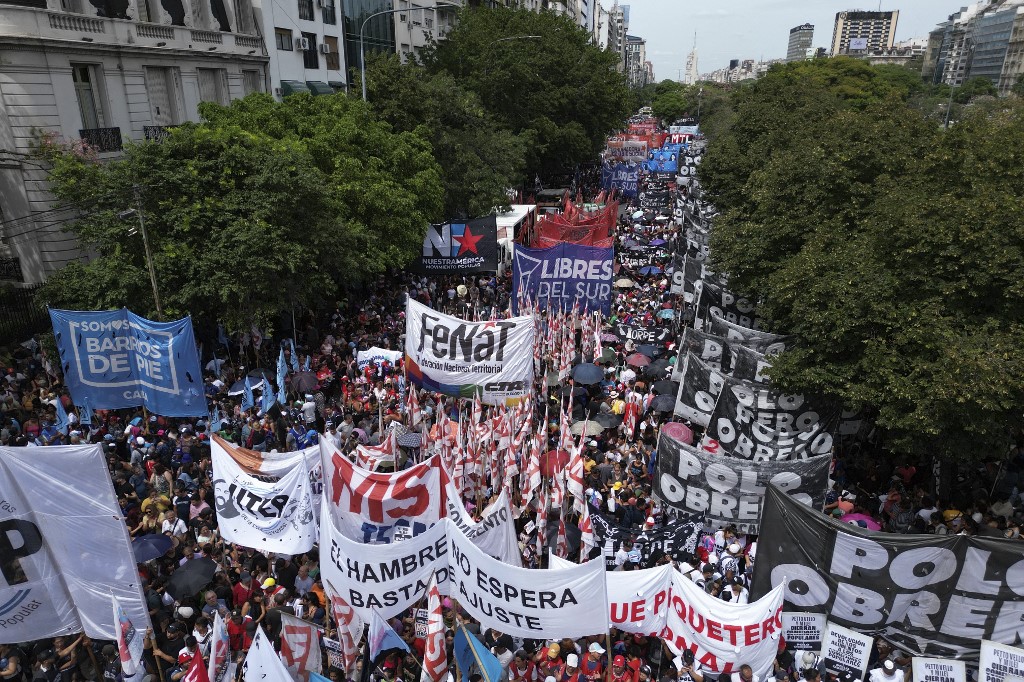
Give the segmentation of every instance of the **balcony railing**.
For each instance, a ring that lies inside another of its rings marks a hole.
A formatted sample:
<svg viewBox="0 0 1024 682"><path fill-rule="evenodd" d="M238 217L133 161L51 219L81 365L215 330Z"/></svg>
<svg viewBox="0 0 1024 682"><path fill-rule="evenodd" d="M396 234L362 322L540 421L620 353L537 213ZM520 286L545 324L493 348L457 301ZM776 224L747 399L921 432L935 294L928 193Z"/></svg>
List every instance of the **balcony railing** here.
<svg viewBox="0 0 1024 682"><path fill-rule="evenodd" d="M82 129L79 132L81 139L98 152L102 153L109 152L118 152L122 150L123 144L120 128L117 127L104 128Z"/></svg>
<svg viewBox="0 0 1024 682"><path fill-rule="evenodd" d="M162 141L170 136L171 126L166 126L150 125L148 126L143 126L144 137L146 140L157 141Z"/></svg>

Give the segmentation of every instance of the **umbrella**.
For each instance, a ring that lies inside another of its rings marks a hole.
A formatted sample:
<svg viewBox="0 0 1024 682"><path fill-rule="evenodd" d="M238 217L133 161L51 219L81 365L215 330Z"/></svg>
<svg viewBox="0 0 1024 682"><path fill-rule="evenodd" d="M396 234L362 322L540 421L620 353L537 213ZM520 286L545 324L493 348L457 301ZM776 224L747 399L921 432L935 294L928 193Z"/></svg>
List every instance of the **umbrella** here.
<svg viewBox="0 0 1024 682"><path fill-rule="evenodd" d="M580 435L584 433L584 427L586 431L585 435L590 436L601 434L605 427L595 421L588 421L576 421L571 427L570 432L574 435Z"/></svg>
<svg viewBox="0 0 1024 682"><path fill-rule="evenodd" d="M272 375L268 372L261 369L257 369L249 372L248 376L250 380L251 388L254 390L260 389L268 376ZM233 396L242 395L245 389L245 384L244 379L237 381L229 388L228 395Z"/></svg>
<svg viewBox="0 0 1024 682"><path fill-rule="evenodd" d="M577 382L583 384L595 384L600 382L604 375L603 370L599 367L591 363L583 363L573 368L572 373L572 378Z"/></svg>
<svg viewBox="0 0 1024 682"><path fill-rule="evenodd" d="M657 318L662 319L674 319L675 315L674 310L668 309L661 309L657 314Z"/></svg>
<svg viewBox="0 0 1024 682"><path fill-rule="evenodd" d="M133 539L132 544L132 548L138 563L143 563L159 557L166 553L173 545L172 539L168 536L161 534L148 534Z"/></svg>
<svg viewBox="0 0 1024 682"><path fill-rule="evenodd" d="M569 459L569 452L562 450L552 450L540 456L540 463L542 475L546 477L552 477L558 472L562 471L567 466Z"/></svg>
<svg viewBox="0 0 1024 682"><path fill-rule="evenodd" d="M659 376L663 375L667 368L670 366L668 360L664 358L660 358L650 363L645 369L645 373L649 376Z"/></svg>
<svg viewBox="0 0 1024 682"><path fill-rule="evenodd" d="M302 371L293 375L291 383L292 390L299 393L306 393L315 390L319 383L315 374L309 371Z"/></svg>
<svg viewBox="0 0 1024 682"><path fill-rule="evenodd" d="M674 395L663 394L655 397L652 401L650 406L650 410L656 412L670 412L674 410L676 399Z"/></svg>
<svg viewBox="0 0 1024 682"><path fill-rule="evenodd" d="M615 334L607 333L602 333L600 336L600 340L605 343L612 342L618 342L619 338Z"/></svg>
<svg viewBox="0 0 1024 682"><path fill-rule="evenodd" d="M408 448L418 448L422 446L421 434L417 432L409 432L398 437L397 441L400 446Z"/></svg>
<svg viewBox="0 0 1024 682"><path fill-rule="evenodd" d="M617 358L617 353L613 348L609 347L603 347L602 354L599 359L604 362L614 362Z"/></svg>
<svg viewBox="0 0 1024 682"><path fill-rule="evenodd" d="M651 247L652 246L659 246L663 245L667 243L665 240L658 238L660 239L655 239L650 242Z"/></svg>
<svg viewBox="0 0 1024 682"><path fill-rule="evenodd" d="M617 428L622 423L623 419L621 415L617 415L610 413L599 413L595 419L596 422L606 429L611 428Z"/></svg>
<svg viewBox="0 0 1024 682"><path fill-rule="evenodd" d="M693 444L694 436L692 429L685 424L678 422L667 422L661 426L661 433L675 440L688 444Z"/></svg>
<svg viewBox="0 0 1024 682"><path fill-rule="evenodd" d="M180 601L193 596L209 584L212 580L218 565L208 557L190 560L174 571L166 585L166 590L171 596Z"/></svg>
<svg viewBox="0 0 1024 682"><path fill-rule="evenodd" d="M875 520L866 514L858 513L848 514L841 517L841 521L865 528L876 531L881 530L881 525Z"/></svg>
<svg viewBox="0 0 1024 682"><path fill-rule="evenodd" d="M635 283L631 280L627 278L623 278L615 282L615 286L619 288L630 288L634 287Z"/></svg>
<svg viewBox="0 0 1024 682"><path fill-rule="evenodd" d="M623 246L627 248L633 247L638 245L640 243L639 242L633 239L627 239L623 242Z"/></svg>
<svg viewBox="0 0 1024 682"><path fill-rule="evenodd" d="M647 276L653 275L657 275L662 273L662 269L657 266L645 266L640 269L640 274Z"/></svg>
<svg viewBox="0 0 1024 682"><path fill-rule="evenodd" d="M575 396L583 395L587 395L589 392L587 388L583 386L576 386L572 391L572 395Z"/></svg>
<svg viewBox="0 0 1024 682"><path fill-rule="evenodd" d="M558 371L552 371L547 374L547 381L549 388L553 388L558 386L560 384L559 373Z"/></svg>
<svg viewBox="0 0 1024 682"><path fill-rule="evenodd" d="M636 210L632 215L632 219L636 220L644 216L644 211L642 210Z"/></svg>
<svg viewBox="0 0 1024 682"><path fill-rule="evenodd" d="M638 352L652 359L660 355L660 350L657 346L650 344L642 344L637 347L637 352Z"/></svg>
<svg viewBox="0 0 1024 682"><path fill-rule="evenodd" d="M651 363L651 359L641 353L634 353L626 358L626 364L636 367L646 367Z"/></svg>
<svg viewBox="0 0 1024 682"><path fill-rule="evenodd" d="M652 387L654 392L659 395L663 394L676 395L679 389L679 383L674 381L666 380L655 381Z"/></svg>

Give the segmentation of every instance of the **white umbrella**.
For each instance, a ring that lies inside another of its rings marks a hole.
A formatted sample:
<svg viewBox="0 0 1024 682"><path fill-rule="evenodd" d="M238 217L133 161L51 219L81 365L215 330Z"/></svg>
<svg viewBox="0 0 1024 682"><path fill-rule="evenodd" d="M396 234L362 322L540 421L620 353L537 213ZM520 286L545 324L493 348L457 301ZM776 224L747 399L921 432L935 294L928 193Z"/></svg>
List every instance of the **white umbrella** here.
<svg viewBox="0 0 1024 682"><path fill-rule="evenodd" d="M632 219L636 220L640 218L645 214L642 210L638 210L632 214Z"/></svg>

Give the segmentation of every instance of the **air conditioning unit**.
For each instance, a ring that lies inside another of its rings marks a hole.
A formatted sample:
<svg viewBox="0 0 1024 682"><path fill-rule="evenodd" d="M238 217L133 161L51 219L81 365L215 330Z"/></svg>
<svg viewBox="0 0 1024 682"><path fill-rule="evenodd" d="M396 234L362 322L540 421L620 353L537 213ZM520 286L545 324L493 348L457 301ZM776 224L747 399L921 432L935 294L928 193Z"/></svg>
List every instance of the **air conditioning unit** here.
<svg viewBox="0 0 1024 682"><path fill-rule="evenodd" d="M283 96L282 89L279 87L275 87L274 90L274 95L278 97L279 97Z"/></svg>
<svg viewBox="0 0 1024 682"><path fill-rule="evenodd" d="M329 44L323 43L318 46L318 51L323 54L331 54L331 50Z"/></svg>
<svg viewBox="0 0 1024 682"><path fill-rule="evenodd" d="M400 13L399 16L400 23L401 22L405 22L407 21L406 16L408 16L404 13Z"/></svg>
<svg viewBox="0 0 1024 682"><path fill-rule="evenodd" d="M304 37L296 38L295 44L297 49L305 51L310 49L310 44L308 39Z"/></svg>

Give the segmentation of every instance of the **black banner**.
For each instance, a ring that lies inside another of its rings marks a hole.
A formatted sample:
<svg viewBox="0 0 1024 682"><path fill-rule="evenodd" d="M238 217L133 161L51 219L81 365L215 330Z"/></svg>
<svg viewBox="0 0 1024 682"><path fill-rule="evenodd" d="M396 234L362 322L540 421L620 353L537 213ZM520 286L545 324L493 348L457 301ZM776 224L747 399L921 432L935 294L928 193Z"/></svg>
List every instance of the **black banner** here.
<svg viewBox="0 0 1024 682"><path fill-rule="evenodd" d="M794 347L797 338L791 336L774 334L758 330L726 319L719 313L712 311L710 318L708 332L725 337L730 341L738 342L750 349L765 355L773 355Z"/></svg>
<svg viewBox="0 0 1024 682"><path fill-rule="evenodd" d="M639 252L625 252L619 254L617 259L622 266L631 269L637 269L651 264L652 260L652 255Z"/></svg>
<svg viewBox="0 0 1024 682"><path fill-rule="evenodd" d="M977 661L982 639L1019 646L1024 618L1024 561L1020 541L965 535L905 535L871 531L839 522L799 503L781 489L769 485L766 495L760 533L772 541L759 543L750 598L752 602L785 581L785 610L828 614L829 621L868 635L884 637L912 655Z"/></svg>
<svg viewBox="0 0 1024 682"><path fill-rule="evenodd" d="M702 426L707 426L711 418L719 394L727 379L723 373L708 366L692 353L687 353L682 372L679 391L674 412L675 414Z"/></svg>
<svg viewBox="0 0 1024 682"><path fill-rule="evenodd" d="M804 395L788 395L759 384L731 378L726 379L708 424L701 447L714 454L723 454L761 462L804 459L830 453L841 410L837 406L829 404L820 409L808 402Z"/></svg>
<svg viewBox="0 0 1024 682"><path fill-rule="evenodd" d="M797 462L753 462L714 455L689 446L662 433L659 438L654 489L656 497L681 512L706 515L710 525L736 524L739 533L764 533L773 545L779 537L759 527L766 489L770 482L780 483L794 504L818 511L823 506L831 457L827 455ZM758 567L761 561L760 545L767 543L759 543Z"/></svg>
<svg viewBox="0 0 1024 682"><path fill-rule="evenodd" d="M640 568L650 568L660 555L665 554L678 561L683 561L686 554L694 555L704 526L703 515L694 515L674 520L669 528L646 529L617 525L613 519L603 514L597 513L592 510L591 521L598 549L602 549L608 570L615 569L615 553L629 540L639 552L641 557Z"/></svg>
<svg viewBox="0 0 1024 682"><path fill-rule="evenodd" d="M631 340L637 344L650 344L663 343L671 338L671 330L666 328L656 327L642 327L616 323L615 328L615 334L624 341Z"/></svg>
<svg viewBox="0 0 1024 682"><path fill-rule="evenodd" d="M770 368L772 364L767 356L750 349L738 343L733 343L728 345L731 358L731 376L736 379L764 384L770 384L770 379L765 373L766 369Z"/></svg>
<svg viewBox="0 0 1024 682"><path fill-rule="evenodd" d="M456 222L428 226L423 245L422 257L413 265L416 271L428 274L494 272L497 268L497 232L496 217L492 216L463 222Z"/></svg>
<svg viewBox="0 0 1024 682"><path fill-rule="evenodd" d="M686 327L681 338L679 352L680 357L687 352L692 353L709 367L720 372L727 373L730 356L729 346L725 338Z"/></svg>
<svg viewBox="0 0 1024 682"><path fill-rule="evenodd" d="M731 292L722 287L707 281L702 281L701 290L697 299L695 326L701 329L708 328L712 320L712 316L716 315L736 324L756 329L760 322L756 315L756 306L747 299L736 296ZM707 329L713 333L724 335L711 329Z"/></svg>
<svg viewBox="0 0 1024 682"><path fill-rule="evenodd" d="M647 211L659 211L666 208L670 205L670 195L667 189L648 189L640 193L639 197L641 209Z"/></svg>

